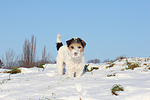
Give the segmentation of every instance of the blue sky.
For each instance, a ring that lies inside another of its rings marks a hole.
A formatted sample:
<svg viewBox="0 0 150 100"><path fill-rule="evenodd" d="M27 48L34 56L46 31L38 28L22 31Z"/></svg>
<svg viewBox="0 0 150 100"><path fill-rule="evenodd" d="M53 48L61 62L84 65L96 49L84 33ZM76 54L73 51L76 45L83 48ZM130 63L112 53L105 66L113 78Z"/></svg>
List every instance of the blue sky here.
<svg viewBox="0 0 150 100"><path fill-rule="evenodd" d="M49 51L55 60L57 53L55 46L57 33L61 33L63 43L66 44L65 41L73 37L79 37L86 41L87 45L85 49L85 56L86 61L92 59L96 57L102 61L106 59L114 59L119 56L124 54L128 57L149 57L150 55L150 0L0 0L0 47L0 58L10 48L14 50L17 56L23 52L23 45L26 37L30 39L33 34L37 40L37 54L41 59L42 51L45 44L48 53Z"/></svg>

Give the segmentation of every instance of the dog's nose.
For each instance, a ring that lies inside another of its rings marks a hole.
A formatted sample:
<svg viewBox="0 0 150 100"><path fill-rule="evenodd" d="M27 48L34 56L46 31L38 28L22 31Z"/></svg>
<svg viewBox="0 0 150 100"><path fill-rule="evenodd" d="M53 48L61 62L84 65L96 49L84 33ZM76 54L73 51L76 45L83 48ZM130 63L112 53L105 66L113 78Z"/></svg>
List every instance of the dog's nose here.
<svg viewBox="0 0 150 100"><path fill-rule="evenodd" d="M79 54L76 52L73 54L76 56Z"/></svg>

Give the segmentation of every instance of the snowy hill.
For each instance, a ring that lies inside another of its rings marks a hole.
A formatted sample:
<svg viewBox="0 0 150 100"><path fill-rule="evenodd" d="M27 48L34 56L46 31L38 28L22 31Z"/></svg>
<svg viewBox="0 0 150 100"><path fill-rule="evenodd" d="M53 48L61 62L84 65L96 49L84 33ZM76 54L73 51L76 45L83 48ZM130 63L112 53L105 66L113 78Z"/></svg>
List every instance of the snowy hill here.
<svg viewBox="0 0 150 100"><path fill-rule="evenodd" d="M21 73L15 74L2 73L7 69L0 69L0 100L150 100L150 58L129 58L127 59L117 60L117 61L110 63L91 64L88 67L89 70L93 68L94 67L99 68L98 70L94 70L91 72L87 72L83 74L80 78L68 78L68 77L64 75L61 77L58 76L56 69L56 64L48 64L44 65L45 69L39 68L33 67L35 68L18 68L21 69ZM116 92L119 96L113 95L112 94L111 89L114 84L116 84L121 85L124 89L124 91L120 91ZM130 67L137 66L136 68L130 69L128 64L132 65Z"/></svg>

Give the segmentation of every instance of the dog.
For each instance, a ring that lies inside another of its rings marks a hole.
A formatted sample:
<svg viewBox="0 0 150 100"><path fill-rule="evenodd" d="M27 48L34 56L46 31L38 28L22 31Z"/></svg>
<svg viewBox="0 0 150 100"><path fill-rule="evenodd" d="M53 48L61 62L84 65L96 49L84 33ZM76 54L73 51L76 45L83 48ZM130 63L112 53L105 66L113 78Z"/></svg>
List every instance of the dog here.
<svg viewBox="0 0 150 100"><path fill-rule="evenodd" d="M56 61L57 59L57 70L60 77L63 73L64 65L66 65L66 70L65 74L69 77L71 78L74 77L75 72L76 73L76 77L78 78L83 74L83 70L85 63L84 49L86 45L86 42L84 41L80 38L71 38L71 39L66 41L66 44L68 45L63 45L61 40L61 36L59 33L57 36L57 41L56 45L58 53L57 56Z"/></svg>

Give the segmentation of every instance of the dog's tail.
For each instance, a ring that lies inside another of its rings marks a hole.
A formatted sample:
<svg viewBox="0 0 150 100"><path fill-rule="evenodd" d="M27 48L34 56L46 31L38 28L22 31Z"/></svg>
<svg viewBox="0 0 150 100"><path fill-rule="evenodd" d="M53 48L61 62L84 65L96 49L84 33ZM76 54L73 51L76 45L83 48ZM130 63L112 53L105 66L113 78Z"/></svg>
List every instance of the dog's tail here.
<svg viewBox="0 0 150 100"><path fill-rule="evenodd" d="M59 33L57 36L57 42L56 44L57 52L61 46L63 46L61 39L61 35Z"/></svg>

